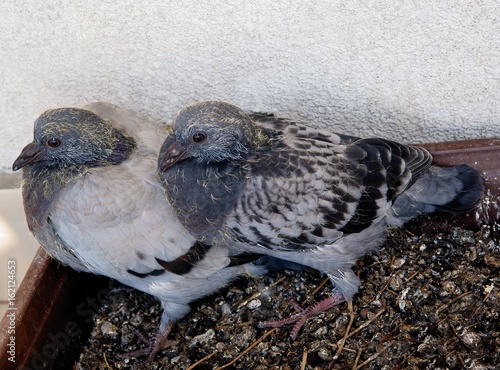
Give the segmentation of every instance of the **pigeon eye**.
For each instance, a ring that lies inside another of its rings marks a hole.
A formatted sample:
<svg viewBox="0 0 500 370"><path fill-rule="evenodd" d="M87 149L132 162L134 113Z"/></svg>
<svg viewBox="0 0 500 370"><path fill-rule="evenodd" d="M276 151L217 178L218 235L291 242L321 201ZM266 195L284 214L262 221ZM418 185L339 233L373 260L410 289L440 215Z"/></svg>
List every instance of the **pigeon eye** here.
<svg viewBox="0 0 500 370"><path fill-rule="evenodd" d="M51 138L47 140L47 145L52 148L56 148L60 146L62 143L62 141L60 139L56 138Z"/></svg>
<svg viewBox="0 0 500 370"><path fill-rule="evenodd" d="M198 144L204 142L206 139L206 135L204 133L198 132L194 134L193 133L192 140L193 142Z"/></svg>

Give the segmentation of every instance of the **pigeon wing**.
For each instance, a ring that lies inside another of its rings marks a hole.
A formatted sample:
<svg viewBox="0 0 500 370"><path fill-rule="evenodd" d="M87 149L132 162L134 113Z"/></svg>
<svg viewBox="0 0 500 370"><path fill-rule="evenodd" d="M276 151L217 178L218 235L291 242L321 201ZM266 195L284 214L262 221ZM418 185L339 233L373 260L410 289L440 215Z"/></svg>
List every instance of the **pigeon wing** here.
<svg viewBox="0 0 500 370"><path fill-rule="evenodd" d="M261 148L250 161L252 170L244 192L238 200L233 213L228 219L227 224L239 241L260 245L265 248L284 250L306 249L333 243L345 234L359 232L381 219L386 213L393 199L408 187L412 179L428 167L432 158L424 149L407 146L381 139L361 139L351 136L337 134L266 115L253 115L255 121L272 140L273 144L268 148Z"/></svg>

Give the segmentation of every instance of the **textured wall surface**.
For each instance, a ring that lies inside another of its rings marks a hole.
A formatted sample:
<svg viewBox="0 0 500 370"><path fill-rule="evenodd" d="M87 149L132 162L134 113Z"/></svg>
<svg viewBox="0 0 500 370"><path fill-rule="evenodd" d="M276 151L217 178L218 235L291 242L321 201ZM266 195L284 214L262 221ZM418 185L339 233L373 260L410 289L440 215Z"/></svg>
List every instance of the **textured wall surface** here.
<svg viewBox="0 0 500 370"><path fill-rule="evenodd" d="M318 125L357 135L376 135L411 142L439 141L500 135L500 6L498 1L373 1L356 3L349 1L279 1L258 0L252 1L182 1L136 0L130 1L82 0L2 0L0 4L0 126L0 169L8 169L22 147L32 139L32 123L44 109L62 106L80 106L92 101L103 100L132 107L168 123L181 107L196 100L217 99L229 101L248 110L273 112L285 116L313 121Z"/></svg>

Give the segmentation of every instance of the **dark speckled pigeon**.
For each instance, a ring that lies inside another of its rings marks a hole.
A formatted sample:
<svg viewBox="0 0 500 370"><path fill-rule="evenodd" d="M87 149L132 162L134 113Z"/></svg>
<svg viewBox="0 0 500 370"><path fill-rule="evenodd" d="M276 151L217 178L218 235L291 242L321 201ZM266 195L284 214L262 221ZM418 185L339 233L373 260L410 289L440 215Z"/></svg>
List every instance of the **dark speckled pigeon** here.
<svg viewBox="0 0 500 370"><path fill-rule="evenodd" d="M180 220L195 238L209 245L235 245L238 251L265 254L312 267L326 273L334 285L333 293L323 301L284 320L266 322L262 326L277 326L297 322L291 334L294 338L307 318L352 298L361 283L351 269L357 259L380 245L384 240L387 225L400 225L422 213L436 210L463 211L472 209L482 198L483 182L477 171L465 165L448 168L431 166L432 157L425 149L378 138L363 139L324 131L269 115L249 115L233 105L217 101L194 104L182 110L174 122L174 131L165 141L160 151L159 170L169 198Z"/></svg>
<svg viewBox="0 0 500 370"><path fill-rule="evenodd" d="M23 194L25 211L29 228L45 250L56 259L78 270L107 276L152 295L160 300L164 310L158 335L150 352L141 353L152 356L165 345L171 324L188 313L190 302L214 292L239 275L260 273L263 268L248 264L226 267L231 263L227 249L198 243L179 222L167 200L157 172L158 153L164 137L165 127L149 120L128 109L121 109L108 103L95 103L83 109L65 108L46 111L35 122L34 141L26 146L13 165L14 171L23 168Z"/></svg>

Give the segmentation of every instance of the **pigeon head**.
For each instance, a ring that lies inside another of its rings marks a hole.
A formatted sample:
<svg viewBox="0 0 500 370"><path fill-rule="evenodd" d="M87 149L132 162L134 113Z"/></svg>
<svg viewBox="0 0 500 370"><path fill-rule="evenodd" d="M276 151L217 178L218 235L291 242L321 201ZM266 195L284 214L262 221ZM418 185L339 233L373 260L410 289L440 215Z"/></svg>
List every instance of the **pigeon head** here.
<svg viewBox="0 0 500 370"><path fill-rule="evenodd" d="M255 145L255 139L257 135L256 128L248 115L240 109L227 103L216 101L209 101L192 105L181 110L174 122L174 134L165 141L160 152L160 170L165 171L176 164L187 159L195 159L200 163L214 163L242 159L244 155L252 151Z"/></svg>
<svg viewBox="0 0 500 370"><path fill-rule="evenodd" d="M34 134L34 140L24 148L13 164L14 171L24 167L33 165L45 167L50 167L80 165L93 166L122 163L127 158L136 145L133 139L103 120L92 112L84 109L70 108L61 108L46 111L35 121Z"/></svg>

